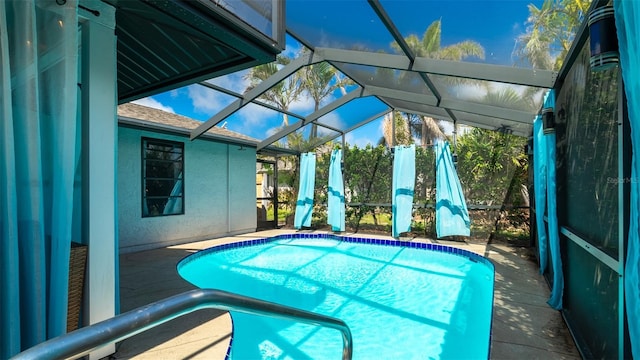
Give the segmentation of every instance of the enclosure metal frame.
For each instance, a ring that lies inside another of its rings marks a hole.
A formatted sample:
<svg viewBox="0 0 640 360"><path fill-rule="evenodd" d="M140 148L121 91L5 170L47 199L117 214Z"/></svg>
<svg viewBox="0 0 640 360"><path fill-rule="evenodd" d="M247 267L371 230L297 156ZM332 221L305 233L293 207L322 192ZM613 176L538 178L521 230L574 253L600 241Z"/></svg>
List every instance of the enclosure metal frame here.
<svg viewBox="0 0 640 360"><path fill-rule="evenodd" d="M527 136L526 131L510 128L510 123L530 128L532 114L525 111L476 103L443 96L429 75L439 75L544 88L552 88L557 81L558 72L546 70L517 68L505 66L424 58L415 56L379 0L368 0L369 4L387 30L402 50L402 54L384 54L362 51L314 47L289 29L289 34L311 51L295 59L253 89L242 95L227 91L207 83L200 84L239 98L191 132L190 137L192 141L249 103L255 103L303 120L292 124L260 142L258 150L266 147L309 123L315 123L319 117L338 108L356 98L373 96L389 107L389 111L394 110L451 120L452 122L492 129L505 128L516 135ZM359 88L325 106L310 116L302 116L289 111L282 111L272 106L256 101L259 96L303 67L323 61L327 62L353 80ZM370 66L414 72L421 78L430 93L426 94L358 83L340 63ZM401 106L393 106L393 100L401 100L419 105L425 104L439 109L448 115L426 113L418 107L411 109L411 105ZM365 125L369 121L360 121L359 126Z"/></svg>

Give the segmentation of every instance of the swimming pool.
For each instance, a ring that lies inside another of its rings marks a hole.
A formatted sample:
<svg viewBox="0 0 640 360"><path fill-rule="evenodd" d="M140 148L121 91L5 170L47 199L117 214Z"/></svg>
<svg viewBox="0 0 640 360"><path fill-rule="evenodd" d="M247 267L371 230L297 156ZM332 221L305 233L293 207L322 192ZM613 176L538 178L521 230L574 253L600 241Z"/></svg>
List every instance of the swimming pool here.
<svg viewBox="0 0 640 360"><path fill-rule="evenodd" d="M189 256L178 263L178 272L184 279L201 288L219 289L286 305L342 319L347 323L353 335L353 359L488 359L493 299L494 267L488 259L470 252L446 246L402 241L345 237L328 234L289 234L271 238L246 241L214 247ZM342 339L338 331L289 321L232 312L233 336L228 355L233 359L341 359Z"/></svg>

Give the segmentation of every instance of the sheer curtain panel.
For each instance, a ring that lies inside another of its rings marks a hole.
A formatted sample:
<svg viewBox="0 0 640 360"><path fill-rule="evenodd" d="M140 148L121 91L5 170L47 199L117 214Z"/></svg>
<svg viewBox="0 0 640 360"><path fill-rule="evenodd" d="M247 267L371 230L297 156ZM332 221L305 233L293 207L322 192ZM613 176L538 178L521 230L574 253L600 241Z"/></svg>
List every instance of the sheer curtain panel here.
<svg viewBox="0 0 640 360"><path fill-rule="evenodd" d="M331 155L329 171L328 190L327 221L330 226L331 224L332 231L339 232L345 231L345 208L344 185L342 169L342 149L334 149Z"/></svg>
<svg viewBox="0 0 640 360"><path fill-rule="evenodd" d="M0 252L0 311L0 358L6 358L47 339L63 334L66 330L68 278L72 226L74 177L76 166L78 83L78 22L76 1L64 1L0 1L0 78L2 82L0 140L0 232L2 238Z"/></svg>
<svg viewBox="0 0 640 360"><path fill-rule="evenodd" d="M541 275L547 267L548 257L547 233L544 219L546 207L547 195L546 197L547 187L547 170L546 139L543 132L542 116L538 115L534 120L533 125L533 132L534 142L533 151L534 179L535 213L536 227L538 243L540 268Z"/></svg>
<svg viewBox="0 0 640 360"><path fill-rule="evenodd" d="M470 227L471 223L462 188L456 169L453 163L450 147L448 142L438 141L435 146L436 170L436 232L438 238L449 236L470 236Z"/></svg>
<svg viewBox="0 0 640 360"><path fill-rule="evenodd" d="M553 284L550 298L547 303L553 308L557 310L562 309L562 302L564 287L564 281L561 256L560 251L559 229L557 216L556 193L556 137L555 130L549 131L544 130L544 135L546 144L547 156L547 200L548 238L551 261L551 265L553 270ZM544 100L544 108L552 108L555 114L555 91L552 89L546 93Z"/></svg>
<svg viewBox="0 0 640 360"><path fill-rule="evenodd" d="M314 196L315 178L316 156L314 152L310 152L301 154L300 165L300 179L295 213L294 222L294 226L297 230L303 227L310 227L312 218Z"/></svg>
<svg viewBox="0 0 640 360"><path fill-rule="evenodd" d="M392 189L392 236L397 239L401 233L410 231L411 227L415 181L415 145L401 145L395 146L394 151Z"/></svg>

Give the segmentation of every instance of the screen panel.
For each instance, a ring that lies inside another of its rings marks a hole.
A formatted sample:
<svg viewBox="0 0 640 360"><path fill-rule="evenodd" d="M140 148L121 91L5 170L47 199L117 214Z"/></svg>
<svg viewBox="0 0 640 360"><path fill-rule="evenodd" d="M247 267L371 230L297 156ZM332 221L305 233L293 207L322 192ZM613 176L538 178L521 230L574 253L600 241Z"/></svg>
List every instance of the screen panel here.
<svg viewBox="0 0 640 360"><path fill-rule="evenodd" d="M564 295L564 314L582 349L591 353L585 354L587 358L610 359L618 358L618 317L620 304L618 298L619 277L617 273L605 265L572 241L562 235L561 240L566 250L566 255L563 259L565 288Z"/></svg>
<svg viewBox="0 0 640 360"><path fill-rule="evenodd" d="M618 80L619 76L617 68L596 72L589 70L589 44L587 43L567 76L563 88L559 91L556 104L558 211L560 224L568 226L571 230L612 257L617 259L619 246L618 227L619 216L618 205L618 195L619 187L631 179L618 179Z"/></svg>

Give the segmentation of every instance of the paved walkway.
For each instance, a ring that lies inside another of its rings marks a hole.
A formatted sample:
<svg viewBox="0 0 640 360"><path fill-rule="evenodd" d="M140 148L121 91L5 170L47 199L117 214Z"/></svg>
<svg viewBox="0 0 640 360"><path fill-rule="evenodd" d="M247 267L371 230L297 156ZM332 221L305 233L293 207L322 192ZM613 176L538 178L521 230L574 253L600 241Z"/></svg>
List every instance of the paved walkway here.
<svg viewBox="0 0 640 360"><path fill-rule="evenodd" d="M539 273L530 249L510 246L506 244L466 244L462 242L450 242L436 241L441 244L460 247L485 256L495 264L495 276L494 307L491 340L491 359L581 359L559 311L552 310L546 303L550 290ZM231 337L231 320L226 312L215 310L200 310L169 322L123 341L118 344L117 351L110 359L170 360L177 359L224 359ZM292 232L285 230L273 230L199 242L159 249L121 255L120 261L121 289L121 308L122 312L195 288L177 275L176 265L182 258L196 251L225 243L270 236ZM363 234L349 234L347 235L384 238L388 237ZM436 242L426 239L412 239L412 241Z"/></svg>

